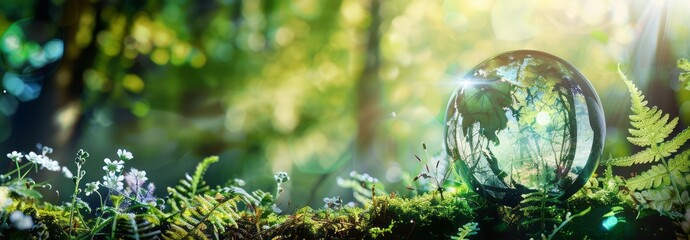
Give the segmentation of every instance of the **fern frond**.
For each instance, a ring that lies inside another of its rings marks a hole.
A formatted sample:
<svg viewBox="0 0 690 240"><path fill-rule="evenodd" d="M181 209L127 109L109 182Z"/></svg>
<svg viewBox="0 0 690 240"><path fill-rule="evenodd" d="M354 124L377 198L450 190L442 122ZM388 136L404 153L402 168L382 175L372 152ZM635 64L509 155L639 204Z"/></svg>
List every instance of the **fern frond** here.
<svg viewBox="0 0 690 240"><path fill-rule="evenodd" d="M197 195L190 201L191 207L185 209L181 214L174 217L168 229L163 236L164 239L209 239L211 238L220 239L220 234L224 233L227 226L237 227L236 219L240 218L237 212L237 197L228 198L219 194L214 197L207 195Z"/></svg>
<svg viewBox="0 0 690 240"><path fill-rule="evenodd" d="M627 138L630 142L638 146L645 147L655 145L664 141L674 129L678 122L678 117L674 118L669 121L669 115L664 113L656 107L651 108L647 107L647 102L642 94L632 82L623 73L619 66L618 73L625 83L631 95L632 106L631 109L633 113L630 117L632 129L628 129L632 136Z"/></svg>
<svg viewBox="0 0 690 240"><path fill-rule="evenodd" d="M657 189L646 190L641 192L634 192L633 196L637 201L643 205L660 212L670 212L672 209L676 199L675 192L671 186L667 186Z"/></svg>
<svg viewBox="0 0 690 240"><path fill-rule="evenodd" d="M463 240L470 239L466 237L468 237L474 235L476 235L478 230L480 230L479 226L478 228L478 223L474 222L470 222L458 228L458 234L455 236L451 236L451 240Z"/></svg>
<svg viewBox="0 0 690 240"><path fill-rule="evenodd" d="M200 162L197 166L193 176L185 173L185 178L180 180L178 185L167 188L169 195L171 208L175 211L179 211L189 206L189 200L199 194L203 194L208 192L210 188L203 179L204 174L211 164L220 161L217 156L206 157L202 162Z"/></svg>
<svg viewBox="0 0 690 240"><path fill-rule="evenodd" d="M656 162L662 159L670 156L674 153L686 142L690 139L690 129L685 129L674 138L669 141L664 142L658 145L656 150L652 148L648 148L635 154L631 156L613 159L607 162L612 165L617 166L630 166L638 164L643 164L652 162Z"/></svg>
<svg viewBox="0 0 690 240"><path fill-rule="evenodd" d="M663 164L660 164L653 166L648 170L635 177L631 178L626 181L626 185L632 190L642 190L654 188L664 185L671 185L671 178L673 177L676 183L684 187L685 185L684 173L690 172L690 162L688 158L690 157L690 151L686 151L681 154L679 154L668 162L668 171Z"/></svg>
<svg viewBox="0 0 690 240"><path fill-rule="evenodd" d="M520 224L527 227L537 227L536 223L540 232L544 232L547 223L552 223L556 224L560 223L560 219L556 217L564 210L558 208L557 204L560 202L557 196L541 191L537 191L521 195L523 199L520 203L520 211L522 211L525 217L530 220L522 221Z"/></svg>
<svg viewBox="0 0 690 240"><path fill-rule="evenodd" d="M205 172L209 167L210 165L219 161L219 157L217 156L212 156L205 158L202 162L198 164L196 168L193 176L191 180L191 190L192 190L191 194L196 195L200 187L204 186L201 184L206 182L203 181L203 176Z"/></svg>
<svg viewBox="0 0 690 240"><path fill-rule="evenodd" d="M664 114L657 107L647 108L647 102L642 94L637 88L618 67L618 73L625 83L631 95L631 100L632 104L631 109L633 113L630 117L632 129L629 129L631 137L628 137L628 141L638 146L649 147L631 156L619 158L608 161L609 164L616 166L631 166L637 164L642 164L656 162L670 156L674 153L684 144L690 139L690 128L685 129L675 137L668 141L664 141L670 134L676 126L678 122L678 117L669 120L669 114Z"/></svg>
<svg viewBox="0 0 690 240"><path fill-rule="evenodd" d="M161 232L156 226L144 218L143 217L139 217L133 214L122 214L117 216L117 224L116 235L118 239L127 239L138 240L153 239L157 239Z"/></svg>

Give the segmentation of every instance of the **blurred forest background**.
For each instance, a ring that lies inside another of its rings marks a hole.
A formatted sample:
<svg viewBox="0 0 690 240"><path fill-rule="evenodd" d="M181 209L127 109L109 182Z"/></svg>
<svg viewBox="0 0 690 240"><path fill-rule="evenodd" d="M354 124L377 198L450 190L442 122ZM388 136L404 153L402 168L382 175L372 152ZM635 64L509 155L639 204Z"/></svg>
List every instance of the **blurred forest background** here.
<svg viewBox="0 0 690 240"><path fill-rule="evenodd" d="M349 200L348 193L336 187L336 178L355 170L373 175L388 189L405 193L404 187L423 167L414 160L414 154L423 156L421 145L425 141L432 156L443 151L443 121L446 102L460 76L480 62L505 51L527 49L545 51L569 61L590 80L602 99L608 128L604 157L620 157L637 150L627 143L629 96L615 70L619 63L653 104L682 119L676 132L690 124L690 94L677 84L676 58L690 56L690 1L678 0L631 1L615 0L539 1L481 0L407 0L393 1L371 0L226 0L204 1L178 0L156 1L122 0L3 0L0 6L2 93L0 97L0 152L35 150L36 142L55 148L53 158L72 168L74 155L80 147L90 152L85 181L100 180L104 157L115 158L115 150L126 147L136 158L126 165L147 171L149 178L159 186L159 196L207 155L219 155L222 159L207 174L210 184L220 184L231 178L243 178L251 188L274 189L273 172L286 170L292 178L281 198L290 199L293 206L322 206L322 197L340 195ZM66 193L72 182L56 174L36 180L54 179L56 189ZM0 167L9 170L13 164L5 158ZM47 198L57 198L55 193L45 193Z"/></svg>

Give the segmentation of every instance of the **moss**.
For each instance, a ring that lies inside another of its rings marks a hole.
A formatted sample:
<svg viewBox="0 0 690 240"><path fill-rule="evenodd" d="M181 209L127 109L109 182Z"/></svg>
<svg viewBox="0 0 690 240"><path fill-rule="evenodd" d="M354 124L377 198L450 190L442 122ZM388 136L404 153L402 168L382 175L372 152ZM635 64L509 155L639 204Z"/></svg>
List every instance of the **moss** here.
<svg viewBox="0 0 690 240"><path fill-rule="evenodd" d="M43 224L47 227L49 234L50 238L60 239L64 239L68 237L66 232L69 227L69 221L68 212L61 208L52 206L50 207L38 208L35 217L37 221ZM80 220L76 220L75 224L78 234L81 230L81 232L85 232L87 230L83 224Z"/></svg>
<svg viewBox="0 0 690 240"><path fill-rule="evenodd" d="M446 238L455 233L458 227L470 221L474 221L476 216L475 210L480 209L485 205L482 199L478 199L475 195L455 196L447 196L443 199L432 194L428 194L407 199L401 198L384 196L375 198L373 206L369 210L371 217L369 227L373 228L388 229L392 225L393 234L385 237L400 238Z"/></svg>
<svg viewBox="0 0 690 240"><path fill-rule="evenodd" d="M363 239L366 233L366 215L363 209L359 208L344 208L336 210L327 209L317 210L306 207L299 210L294 214L287 217L283 223L273 228L267 230L265 234L266 238L277 239Z"/></svg>
<svg viewBox="0 0 690 240"><path fill-rule="evenodd" d="M519 225L531 218L517 208L503 206L484 201L481 197L469 191L460 194L446 194L442 200L438 194L426 194L409 198L403 198L389 195L375 197L371 203L364 207L345 207L338 209L315 209L304 207L289 215L279 215L264 207L258 211L242 211L237 221L237 227L229 226L221 237L225 239L446 239L457 234L459 227L469 222L478 222L480 231L471 239L527 239L541 234ZM628 195L623 191L616 192L597 188L591 189L586 188L558 206L561 212L576 213L591 206L591 212L570 222L555 235L556 239L583 239L674 238L674 224L670 219L653 212L649 215L638 218L639 213ZM68 239L66 232L69 227L68 211L60 207L44 204L36 206L27 204L24 208L24 212L31 215L36 221L36 227L29 231L4 230L3 236L33 239L39 236L49 236L49 239ZM613 207L618 207L619 211L615 216L620 223L610 229L604 229L601 224ZM77 221L77 233L84 233L86 229L81 221ZM551 233L552 227L548 225L545 234Z"/></svg>

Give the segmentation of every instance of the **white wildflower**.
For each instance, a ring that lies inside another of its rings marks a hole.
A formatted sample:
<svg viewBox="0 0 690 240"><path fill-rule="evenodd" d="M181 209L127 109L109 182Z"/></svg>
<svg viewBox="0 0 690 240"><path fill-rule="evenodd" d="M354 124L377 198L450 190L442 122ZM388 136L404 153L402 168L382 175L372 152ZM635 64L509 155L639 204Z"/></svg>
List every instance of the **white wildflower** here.
<svg viewBox="0 0 690 240"><path fill-rule="evenodd" d="M50 171L60 171L61 169L58 162L49 158L45 156L44 155L38 163L42 166L41 167L46 169Z"/></svg>
<svg viewBox="0 0 690 240"><path fill-rule="evenodd" d="M9 158L13 161L17 162L21 162L21 160L23 157L24 156L20 153L16 151L11 152L13 153L8 153L7 156Z"/></svg>
<svg viewBox="0 0 690 240"><path fill-rule="evenodd" d="M127 161L133 159L133 157L132 153L127 151L128 150L122 149L118 149L117 152L118 157L122 160L123 160Z"/></svg>
<svg viewBox="0 0 690 240"><path fill-rule="evenodd" d="M146 171L140 171L134 168L131 168L131 169L128 175L129 175L135 178L137 184L140 184L145 182L149 179L146 176Z"/></svg>
<svg viewBox="0 0 690 240"><path fill-rule="evenodd" d="M19 230L27 230L32 228L34 224L33 220L32 220L31 216L25 215L23 212L16 210L12 212L9 218L13 226Z"/></svg>
<svg viewBox="0 0 690 240"><path fill-rule="evenodd" d="M38 155L34 152L32 150L29 154L25 155L25 158L30 162L35 163L39 163L37 162L42 161L43 156L42 155Z"/></svg>
<svg viewBox="0 0 690 240"><path fill-rule="evenodd" d="M104 161L106 165L106 166L103 167L103 170L107 171L108 173L112 173L121 172L124 167L124 162L120 160L121 161L115 160L116 161L112 161L108 158L105 158Z"/></svg>
<svg viewBox="0 0 690 240"><path fill-rule="evenodd" d="M124 178L122 175L117 175L113 172L109 172L106 176L103 177L104 180L102 184L104 187L112 189L112 190L121 191L123 190L124 186L123 182Z"/></svg>
<svg viewBox="0 0 690 240"><path fill-rule="evenodd" d="M63 166L62 168L62 172L65 177L70 179L73 178L73 174L72 173L67 167Z"/></svg>
<svg viewBox="0 0 690 240"><path fill-rule="evenodd" d="M96 181L97 182L86 183L85 193L87 197L88 196L95 192L99 189L100 185L100 182Z"/></svg>

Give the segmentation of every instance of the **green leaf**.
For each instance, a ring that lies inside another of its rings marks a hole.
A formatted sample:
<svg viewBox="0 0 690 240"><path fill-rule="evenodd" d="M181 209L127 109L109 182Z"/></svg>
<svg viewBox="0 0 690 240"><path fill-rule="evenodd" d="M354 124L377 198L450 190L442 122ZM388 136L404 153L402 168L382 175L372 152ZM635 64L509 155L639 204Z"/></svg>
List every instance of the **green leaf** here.
<svg viewBox="0 0 690 240"><path fill-rule="evenodd" d="M194 196L208 192L210 188L203 179L203 175L210 165L219 161L218 156L212 156L204 159L197 166L193 176L186 174L184 178L179 181L179 184L173 187L168 187L167 190L169 194L171 208L175 211L179 211L189 206L189 200L193 198Z"/></svg>
<svg viewBox="0 0 690 240"><path fill-rule="evenodd" d="M190 207L186 208L182 213L177 215L169 221L170 223L169 227L163 235L163 239L209 239L209 236L216 236L217 239L219 234L223 233L228 226L238 227L236 220L240 218L237 212L237 205L238 195L232 198L219 195L213 197L208 195L196 195L190 202Z"/></svg>
<svg viewBox="0 0 690 240"><path fill-rule="evenodd" d="M686 90L690 90L690 63L687 59L681 58L679 58L677 63L677 67L683 71L685 71L680 73L679 78L679 82L685 84L685 88Z"/></svg>
<svg viewBox="0 0 690 240"><path fill-rule="evenodd" d="M499 143L497 132L507 127L508 120L505 114L505 108L512 106L511 92L513 88L512 84L508 82L495 79L496 83L486 84L471 85L464 88L465 94L462 100L458 99L458 110L462 115L462 125L464 134L471 134L476 123L478 123L480 128L480 133L489 140L497 144Z"/></svg>
<svg viewBox="0 0 690 240"><path fill-rule="evenodd" d="M191 190L192 190L191 194L194 195L196 194L199 186L202 181L203 176L205 172L209 167L210 165L219 161L219 157L217 156L211 156L206 158L199 164L198 164L193 177L191 181Z"/></svg>
<svg viewBox="0 0 690 240"><path fill-rule="evenodd" d="M664 158L668 157L672 154L676 152L690 137L690 128L684 130L671 140L666 142L661 143L656 149L648 148L635 154L631 156L613 159L607 162L612 165L617 166L631 166L637 164L643 164L652 162L656 162Z"/></svg>
<svg viewBox="0 0 690 240"><path fill-rule="evenodd" d="M648 170L642 173L638 176L631 178L626 182L627 186L632 190L637 190L648 189L658 187L662 185L670 185L670 179L668 174L665 168L661 163L657 165L653 166Z"/></svg>
<svg viewBox="0 0 690 240"><path fill-rule="evenodd" d="M640 203L644 206L658 211L662 213L670 212L672 210L674 202L676 199L673 188L669 186L666 186L659 189L646 190L641 192L634 192L633 197Z"/></svg>
<svg viewBox="0 0 690 240"><path fill-rule="evenodd" d="M647 107L647 102L642 94L632 82L624 75L619 66L618 73L625 83L631 95L631 100L632 104L631 109L633 113L630 117L632 128L629 130L632 136L628 138L629 142L642 147L647 147L646 149L631 156L613 159L607 163L617 166L631 166L635 164L639 164L655 162L667 157L674 153L684 144L690 139L690 128L687 128L671 140L665 142L665 140L675 128L678 122L678 117L671 119L669 115L664 113L656 107L651 108Z"/></svg>
<svg viewBox="0 0 690 240"><path fill-rule="evenodd" d="M466 237L476 235L478 230L480 230L479 226L478 228L478 223L474 222L470 222L457 229L459 230L458 234L455 236L451 236L451 240L462 240L469 239Z"/></svg>
<svg viewBox="0 0 690 240"><path fill-rule="evenodd" d="M21 188L17 188L19 189L13 189L13 191L22 197L24 197L36 199L40 199L42 198L42 194L39 192L33 189Z"/></svg>
<svg viewBox="0 0 690 240"><path fill-rule="evenodd" d="M684 58L679 58L677 62L677 67L687 72L690 71L690 61Z"/></svg>
<svg viewBox="0 0 690 240"><path fill-rule="evenodd" d="M633 128L629 130L632 136L627 139L634 144L642 147L651 146L662 142L673 130L678 122L678 118L674 118L669 121L669 114L663 114L657 107L647 108L647 102L642 94L637 88L622 72L619 67L618 73L625 83L631 95L632 106L631 109L633 113L630 117L631 123Z"/></svg>
<svg viewBox="0 0 690 240"><path fill-rule="evenodd" d="M131 239L136 240L155 239L159 239L159 235L162 233L157 229L155 225L150 222L143 216L139 216L129 213L131 214L118 214L116 217L117 221L116 230L116 237L119 239Z"/></svg>

